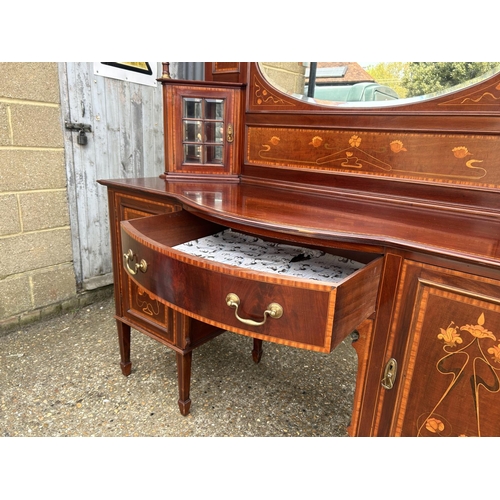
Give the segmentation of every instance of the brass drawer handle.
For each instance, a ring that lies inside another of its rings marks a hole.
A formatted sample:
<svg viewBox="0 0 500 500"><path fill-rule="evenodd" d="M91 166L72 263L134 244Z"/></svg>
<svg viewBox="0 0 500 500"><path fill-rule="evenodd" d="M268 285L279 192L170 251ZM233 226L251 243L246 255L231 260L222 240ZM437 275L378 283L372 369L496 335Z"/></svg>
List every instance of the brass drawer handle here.
<svg viewBox="0 0 500 500"><path fill-rule="evenodd" d="M125 258L125 261L128 272L133 275L137 274L138 270L142 271L144 274L147 270L147 263L143 258L139 263L135 263L133 268L132 269L129 265L129 261L132 262L136 257L131 249L129 249L129 251L122 256Z"/></svg>
<svg viewBox="0 0 500 500"><path fill-rule="evenodd" d="M264 325L268 317L279 319L283 314L283 309L281 305L274 303L269 304L264 312L264 319L259 322L249 319L241 318L238 314L238 308L240 303L240 299L237 295L233 293L229 293L226 297L226 304L230 307L235 309L235 315L238 320L243 323L252 326L259 326Z"/></svg>

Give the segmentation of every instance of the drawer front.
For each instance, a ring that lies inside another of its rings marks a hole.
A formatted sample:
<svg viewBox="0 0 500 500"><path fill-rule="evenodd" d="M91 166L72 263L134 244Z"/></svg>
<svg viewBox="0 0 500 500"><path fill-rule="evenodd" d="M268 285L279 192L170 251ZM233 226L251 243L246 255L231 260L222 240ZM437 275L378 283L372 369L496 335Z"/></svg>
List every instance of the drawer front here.
<svg viewBox="0 0 500 500"><path fill-rule="evenodd" d="M116 204L119 209L119 220L129 220L143 217L151 215L163 214L181 210L181 206L174 200L168 201L156 202L150 199L146 199L131 195L120 193L116 193Z"/></svg>
<svg viewBox="0 0 500 500"><path fill-rule="evenodd" d="M205 261L172 249L166 244L150 238L129 223L122 223L122 247L125 252L131 252L134 258L123 259L123 264L132 280L166 304L192 317L225 329L253 337L322 352L328 352L374 311L380 266L369 265L355 273L358 301L371 302L360 307L349 306L349 320L332 340L333 328L338 295L347 296L349 287L349 278L338 284L327 284L310 280L301 280L264 273L249 272L241 268ZM274 318L265 312L273 309L272 304L278 304L283 312L280 318ZM227 305L228 294L235 294L239 299L238 307ZM158 219L171 224L168 231L174 232L177 217ZM360 276L367 272L373 277L363 286ZM359 286L368 288L365 293L359 293ZM340 300L345 310L346 300Z"/></svg>

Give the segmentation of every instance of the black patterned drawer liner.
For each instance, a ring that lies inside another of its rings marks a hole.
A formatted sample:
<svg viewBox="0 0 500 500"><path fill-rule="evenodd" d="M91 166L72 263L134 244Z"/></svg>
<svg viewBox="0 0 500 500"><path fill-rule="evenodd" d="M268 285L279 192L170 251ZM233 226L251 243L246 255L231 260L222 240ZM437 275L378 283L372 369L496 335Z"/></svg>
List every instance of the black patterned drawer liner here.
<svg viewBox="0 0 500 500"><path fill-rule="evenodd" d="M344 257L337 256L317 250L279 243L267 242L257 237L243 234L228 229L216 234L187 242L172 248L184 253L211 261L245 268L253 271L266 272L313 280L338 282L342 280L365 265Z"/></svg>

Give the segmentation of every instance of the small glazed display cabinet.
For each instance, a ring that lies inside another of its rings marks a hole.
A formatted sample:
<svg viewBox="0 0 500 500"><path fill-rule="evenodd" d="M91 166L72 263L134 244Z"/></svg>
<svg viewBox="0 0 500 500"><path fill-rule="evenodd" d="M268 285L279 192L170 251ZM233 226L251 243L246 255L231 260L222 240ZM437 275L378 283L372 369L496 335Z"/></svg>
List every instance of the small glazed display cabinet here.
<svg viewBox="0 0 500 500"><path fill-rule="evenodd" d="M268 341L327 354L355 330L358 367L350 436L500 436L500 74L494 74L480 83L429 99L364 107L334 106L293 97L272 86L257 63L206 63L205 82L183 81L164 78L165 167L158 177L99 181L108 188L115 285L116 316L123 374L131 372L130 343L131 327L174 349L177 357L180 412L189 414L192 350L225 330L253 338L253 360L258 363ZM341 270L332 278L333 263L339 263Z"/></svg>

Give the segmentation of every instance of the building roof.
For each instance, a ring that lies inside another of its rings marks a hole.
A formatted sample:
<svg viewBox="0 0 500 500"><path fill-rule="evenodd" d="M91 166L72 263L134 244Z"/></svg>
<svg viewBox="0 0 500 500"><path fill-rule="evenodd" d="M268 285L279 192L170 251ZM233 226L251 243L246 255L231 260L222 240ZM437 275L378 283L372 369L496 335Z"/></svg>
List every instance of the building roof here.
<svg viewBox="0 0 500 500"><path fill-rule="evenodd" d="M316 85L348 85L361 82L374 82L375 80L356 62L317 62L316 79ZM306 69L306 84L308 83L309 69Z"/></svg>

